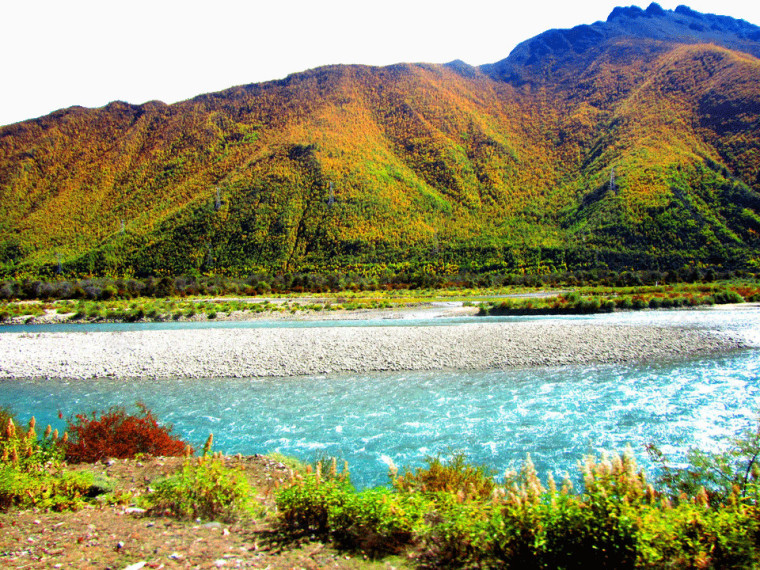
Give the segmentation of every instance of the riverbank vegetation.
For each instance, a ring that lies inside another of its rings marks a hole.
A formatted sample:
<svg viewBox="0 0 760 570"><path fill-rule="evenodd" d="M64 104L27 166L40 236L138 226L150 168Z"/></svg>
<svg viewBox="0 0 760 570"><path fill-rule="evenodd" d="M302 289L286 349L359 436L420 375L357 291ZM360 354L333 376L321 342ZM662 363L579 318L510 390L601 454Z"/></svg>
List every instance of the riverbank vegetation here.
<svg viewBox="0 0 760 570"><path fill-rule="evenodd" d="M157 280L7 281L0 283L0 323L75 322L125 322L248 319L264 314L288 316L309 312L399 308L433 302L455 302L480 307L480 315L595 313L626 310L691 307L719 304L760 301L760 282L754 274L730 275L696 271L691 274L641 272L616 275L600 273L544 276L502 276L484 283L458 278L434 287L419 287L409 283L350 282L337 280L331 286L310 275L292 275L266 280L262 277L239 281L216 278L182 278Z"/></svg>
<svg viewBox="0 0 760 570"><path fill-rule="evenodd" d="M333 458L321 458L310 466L290 459L287 466L276 461L283 474L263 496L242 468L229 465L231 459L213 451L211 436L198 457L177 437L180 460L175 471L159 478L142 492L122 492L99 468L113 450L109 437L128 424L134 441L169 436L172 428L158 424L148 409L141 407L135 416L116 409L75 417L67 423L74 436L62 436L48 428L40 437L33 419L23 428L8 410L3 410L0 511L24 509L74 511L83 507L105 509L117 504L134 516L186 520L235 522L239 527L256 526L261 540L278 543L278 552L310 543L327 544L341 552L369 559L392 558L409 567L469 567L574 568L647 568L657 567L752 568L760 557L760 428L745 432L720 453L690 452L688 466L672 466L655 446L649 450L658 468L653 479L637 463L631 450L580 460L577 487L568 479L557 482L550 473L540 477L528 456L519 470L498 474L486 466L472 465L462 454L428 458L425 465L414 469L390 469L388 486L359 490L352 486L348 464L341 465ZM75 467L68 462L70 452L83 443L94 449L98 461ZM137 444L131 456L143 462L148 456Z"/></svg>

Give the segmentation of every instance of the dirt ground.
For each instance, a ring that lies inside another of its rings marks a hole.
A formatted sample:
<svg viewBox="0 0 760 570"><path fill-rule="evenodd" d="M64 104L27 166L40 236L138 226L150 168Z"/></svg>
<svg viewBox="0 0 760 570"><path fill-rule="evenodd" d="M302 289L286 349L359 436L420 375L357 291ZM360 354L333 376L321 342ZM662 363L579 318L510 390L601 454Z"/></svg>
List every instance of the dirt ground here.
<svg viewBox="0 0 760 570"><path fill-rule="evenodd" d="M274 531L271 519L265 517L228 524L211 521L180 521L166 517L149 516L136 507L127 505L89 507L79 511L62 513L14 510L0 514L0 568L62 568L95 569L229 568L312 569L322 568L365 569L406 567L404 559L369 560L361 553L340 552L320 542L283 543ZM182 458L152 458L144 460L113 460L94 466L94 472L107 476L115 484L116 490L136 494L144 493L153 481L178 469L182 463ZM264 456L226 457L228 465L241 465L258 494L257 500L271 507L276 482L289 478L289 469L282 464Z"/></svg>

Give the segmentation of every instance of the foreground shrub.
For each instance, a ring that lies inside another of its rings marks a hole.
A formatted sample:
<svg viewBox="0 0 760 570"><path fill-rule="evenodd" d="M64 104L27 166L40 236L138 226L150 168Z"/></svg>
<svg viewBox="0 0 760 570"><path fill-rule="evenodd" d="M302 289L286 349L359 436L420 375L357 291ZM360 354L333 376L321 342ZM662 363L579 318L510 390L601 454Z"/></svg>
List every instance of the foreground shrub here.
<svg viewBox="0 0 760 570"><path fill-rule="evenodd" d="M37 434L34 416L26 429L18 425L13 414L8 408L0 409L0 426L4 426L0 433L0 461L4 464L10 463L22 470L32 470L49 465L56 466L63 460L63 447L65 440L59 440L57 429L54 433L49 425L40 439Z"/></svg>
<svg viewBox="0 0 760 570"><path fill-rule="evenodd" d="M717 508L711 508L702 500L689 500L672 507L666 502L660 505L639 509L637 513L638 554L637 567L648 568L757 568L759 537L757 511L737 502Z"/></svg>
<svg viewBox="0 0 760 570"><path fill-rule="evenodd" d="M69 420L67 429L71 437L65 448L67 461L77 463L93 463L109 457L122 459L133 458L138 454L144 454L156 456L180 456L191 450L186 442L172 435L172 427L158 424L157 419L145 405L138 403L139 415L129 415L123 407L113 407L99 415L94 411L90 417L83 414L76 415L74 420Z"/></svg>
<svg viewBox="0 0 760 570"><path fill-rule="evenodd" d="M0 433L0 510L6 510L12 507L63 510L80 507L83 502L83 497L93 495L93 476L88 473L72 473L64 470L62 464L63 453L62 442L49 425L41 438L37 436L34 417L26 428L18 426L11 411L3 408L0 412L0 425L4 426Z"/></svg>
<svg viewBox="0 0 760 570"><path fill-rule="evenodd" d="M550 474L544 488L528 456L519 472L508 472L503 485L492 481L491 493L475 492L486 473L457 456L447 463L429 458L428 466L398 477L392 469L393 488L371 489L358 493L344 481L320 478L318 473L296 478L276 498L283 532L335 540L342 547L380 553L411 547L424 567L522 568L756 568L760 553L760 514L750 493L742 497L738 487L720 503L711 504L704 487L695 494L672 497L648 484L629 449L622 455L587 457L581 465L583 488L576 494L567 480L558 491ZM746 464L736 464L746 473Z"/></svg>
<svg viewBox="0 0 760 570"><path fill-rule="evenodd" d="M30 470L14 464L2 463L0 467L0 510L6 510L11 507L49 509L59 511L80 508L84 503L84 498L91 495L93 491L93 474L84 472L72 472L42 469Z"/></svg>
<svg viewBox="0 0 760 570"><path fill-rule="evenodd" d="M623 503L601 493L590 493L582 501L572 496L562 496L547 513L545 524L544 560L548 567L559 568L634 568L637 557L637 526L626 512Z"/></svg>
<svg viewBox="0 0 760 570"><path fill-rule="evenodd" d="M703 492L710 504L724 503L737 495L744 501L756 507L760 506L760 428L760 421L756 426L741 433L723 452L706 452L696 449L690 449L687 454L688 464L683 467L672 467L662 452L654 444L647 447L649 455L659 466L660 475L657 483L675 500L682 495L695 496Z"/></svg>
<svg viewBox="0 0 760 570"><path fill-rule="evenodd" d="M359 493L349 493L329 509L328 520L332 535L342 546L351 549L374 553L397 553L412 542L415 535L423 529L425 513L430 509L430 503L420 495L402 496L384 488L366 490Z"/></svg>
<svg viewBox="0 0 760 570"><path fill-rule="evenodd" d="M405 472L399 475L392 471L391 475L393 487L400 491L411 492L415 491L428 493L443 492L450 492L463 494L468 497L489 497L496 486L493 478L495 472L483 466L476 466L468 463L463 453L455 453L447 460L442 460L439 456L426 458L427 467Z"/></svg>
<svg viewBox="0 0 760 570"><path fill-rule="evenodd" d="M279 492L276 499L281 529L297 536L309 535L333 539L344 548L374 553L393 553L399 551L412 542L413 537L424 527L424 517L430 508L430 503L420 495L401 495L385 488L370 489L357 493L348 481L339 477L323 479L318 473L310 473L305 476L295 478L288 487Z"/></svg>
<svg viewBox="0 0 760 570"><path fill-rule="evenodd" d="M327 537L330 533L332 520L331 513L344 507L350 494L356 492L348 481L337 479L321 480L318 474L309 474L305 477L296 479L292 484L279 493L276 498L276 503L280 516L280 522L284 529L291 533Z"/></svg>
<svg viewBox="0 0 760 570"><path fill-rule="evenodd" d="M231 522L254 512L253 505L253 493L242 469L227 468L223 460L205 456L194 460L189 459L184 462L181 472L157 483L155 491L148 498L152 513L165 514L182 519L194 519L198 518Z"/></svg>

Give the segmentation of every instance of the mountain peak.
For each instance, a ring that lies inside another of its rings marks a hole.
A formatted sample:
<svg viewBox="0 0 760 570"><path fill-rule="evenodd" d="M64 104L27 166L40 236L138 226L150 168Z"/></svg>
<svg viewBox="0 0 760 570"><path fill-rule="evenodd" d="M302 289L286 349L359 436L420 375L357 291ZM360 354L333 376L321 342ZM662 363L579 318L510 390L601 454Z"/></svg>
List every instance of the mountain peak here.
<svg viewBox="0 0 760 570"><path fill-rule="evenodd" d="M760 57L760 27L731 17L700 13L684 5L680 5L674 10L665 10L659 4L651 3L646 10L636 6L614 8L606 20L566 29L555 29L545 32L518 45L507 58L494 64L482 66L480 70L493 78L517 85L542 83L549 75L555 81L557 70L562 70L570 80L580 70L585 69L609 43L629 38L667 43L680 43L685 44L710 43Z"/></svg>

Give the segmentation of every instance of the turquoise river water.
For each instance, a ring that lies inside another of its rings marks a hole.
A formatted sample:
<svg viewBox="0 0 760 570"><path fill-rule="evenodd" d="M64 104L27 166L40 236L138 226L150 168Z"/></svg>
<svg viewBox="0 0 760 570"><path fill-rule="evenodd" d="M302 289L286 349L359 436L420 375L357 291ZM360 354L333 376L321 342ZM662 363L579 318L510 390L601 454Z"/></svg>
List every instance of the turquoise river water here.
<svg viewBox="0 0 760 570"><path fill-rule="evenodd" d="M455 450L465 452L471 460L501 470L516 468L529 452L540 474L577 476L576 464L584 455L623 449L630 443L640 462L646 464L645 445L654 442L677 462L689 447L715 450L740 431L753 426L760 410L760 308L746 308L739 310L665 311L577 317L599 322L623 322L644 326L661 326L675 323L726 331L744 338L755 347L716 357L626 365L580 366L509 370L382 373L275 379L193 379L121 381L110 379L68 381L49 379L0 381L0 405L10 405L23 420L33 413L39 424L63 428L58 412L68 415L142 401L187 440L199 447L212 431L216 448L225 452L249 454L277 451L307 460L320 456L336 456L349 462L353 481L359 486L385 484L390 460L400 467L420 466L426 456ZM431 326L424 319L407 322L404 326Z"/></svg>

